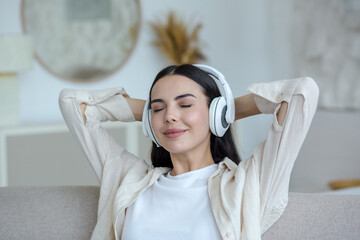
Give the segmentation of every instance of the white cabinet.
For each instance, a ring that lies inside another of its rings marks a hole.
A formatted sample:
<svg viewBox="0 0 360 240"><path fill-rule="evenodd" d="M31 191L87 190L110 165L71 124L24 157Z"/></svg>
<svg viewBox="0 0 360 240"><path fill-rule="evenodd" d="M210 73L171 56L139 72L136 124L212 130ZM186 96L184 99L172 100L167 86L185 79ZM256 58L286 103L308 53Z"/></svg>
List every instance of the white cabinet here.
<svg viewBox="0 0 360 240"><path fill-rule="evenodd" d="M100 185L80 146L71 134L64 123L58 124L23 125L4 127L0 128L0 186L23 186L30 185L34 186L75 185ZM102 124L121 146L124 146L129 151L145 159L149 159L151 142L150 140L143 136L141 123L137 122L128 123L114 122L107 122Z"/></svg>

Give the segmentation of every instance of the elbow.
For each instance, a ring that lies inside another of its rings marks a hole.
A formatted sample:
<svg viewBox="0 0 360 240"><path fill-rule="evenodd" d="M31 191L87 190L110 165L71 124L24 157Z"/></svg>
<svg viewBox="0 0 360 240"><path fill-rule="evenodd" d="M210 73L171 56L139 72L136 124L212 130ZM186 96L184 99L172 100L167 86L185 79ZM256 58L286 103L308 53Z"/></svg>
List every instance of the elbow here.
<svg viewBox="0 0 360 240"><path fill-rule="evenodd" d="M58 104L61 112L64 118L65 118L67 113L71 111L72 106L71 101L71 99L74 94L73 95L74 91L71 89L63 89L59 94L58 100Z"/></svg>
<svg viewBox="0 0 360 240"><path fill-rule="evenodd" d="M61 90L59 94L59 101L70 97L73 95L73 90L71 89L65 88Z"/></svg>
<svg viewBox="0 0 360 240"><path fill-rule="evenodd" d="M64 89L62 89L59 94L58 100L59 104L59 106L61 106L66 98L68 98L69 94L69 93L71 90L66 88Z"/></svg>
<svg viewBox="0 0 360 240"><path fill-rule="evenodd" d="M63 89L59 94L58 99L58 104L60 108L61 111L64 105L64 100L66 97L66 93L67 89Z"/></svg>
<svg viewBox="0 0 360 240"><path fill-rule="evenodd" d="M318 85L313 78L309 77L304 77L303 80L303 85L302 85L304 89L303 89L307 96L311 98L312 99L317 101L319 97L319 87Z"/></svg>
<svg viewBox="0 0 360 240"><path fill-rule="evenodd" d="M317 107L319 95L319 89L318 85L315 81L315 80L309 77L304 77L301 85L302 87L301 91L304 98L306 108L310 115L312 116L315 114Z"/></svg>
<svg viewBox="0 0 360 240"><path fill-rule="evenodd" d="M72 99L76 99L76 91L74 89L70 89L66 88L60 91L58 99L58 103L61 109L61 107L63 107L71 102Z"/></svg>

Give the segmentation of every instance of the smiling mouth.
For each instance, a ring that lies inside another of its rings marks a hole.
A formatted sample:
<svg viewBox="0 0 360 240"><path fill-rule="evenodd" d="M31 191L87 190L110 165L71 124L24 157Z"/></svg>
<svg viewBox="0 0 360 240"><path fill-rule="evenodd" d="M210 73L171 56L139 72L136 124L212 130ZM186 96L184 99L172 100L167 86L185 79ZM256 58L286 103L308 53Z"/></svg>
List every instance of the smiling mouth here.
<svg viewBox="0 0 360 240"><path fill-rule="evenodd" d="M186 132L186 130L178 129L169 129L164 132L164 133L166 137L171 138L176 138L180 136Z"/></svg>

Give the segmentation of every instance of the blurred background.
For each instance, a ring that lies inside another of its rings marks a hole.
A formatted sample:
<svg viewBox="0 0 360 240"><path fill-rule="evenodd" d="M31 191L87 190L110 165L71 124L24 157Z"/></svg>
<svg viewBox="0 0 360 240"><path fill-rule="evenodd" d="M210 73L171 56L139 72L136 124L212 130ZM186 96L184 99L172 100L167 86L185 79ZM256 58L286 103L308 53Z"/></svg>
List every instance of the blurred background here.
<svg viewBox="0 0 360 240"><path fill-rule="evenodd" d="M347 187L359 184L360 172L360 2L353 0L292 0L244 1L186 0L180 1L158 0L154 1L134 0L52 0L0 0L0 186L36 185L99 185L81 150L65 126L58 105L58 94L64 88L99 89L123 86L132 97L146 99L149 88L157 72L174 61L153 42L160 38L154 27L169 23L169 14L173 13L187 30L196 34L196 38L189 39L202 56L193 61L212 65L223 73L232 88L235 97L246 94L246 88L253 83L309 76L315 79L321 88L318 111L294 167L290 184L290 191L301 192L319 192L330 191L339 186ZM256 146L265 139L272 122L272 115L261 115L242 120L234 126L239 150L242 160L248 158ZM146 159L150 142L141 135L141 125L115 123L104 125L117 140L131 151ZM336 186L331 188L329 184L335 182Z"/></svg>

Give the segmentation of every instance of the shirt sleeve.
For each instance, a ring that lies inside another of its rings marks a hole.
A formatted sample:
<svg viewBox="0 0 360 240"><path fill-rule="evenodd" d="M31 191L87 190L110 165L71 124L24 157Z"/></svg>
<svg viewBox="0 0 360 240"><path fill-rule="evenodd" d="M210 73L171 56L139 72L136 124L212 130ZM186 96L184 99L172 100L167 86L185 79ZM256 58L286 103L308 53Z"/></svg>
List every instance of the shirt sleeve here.
<svg viewBox="0 0 360 240"><path fill-rule="evenodd" d="M112 88L101 90L86 90L64 89L60 92L59 99L59 106L64 119L71 133L77 140L90 163L98 178L101 182L104 165L108 160L120 155L125 150L120 146L114 140L100 124L100 122L109 121L134 121L135 119L132 112L123 95L127 95L123 88ZM84 123L80 107L80 103L87 103L85 114L87 120L85 125Z"/></svg>
<svg viewBox="0 0 360 240"><path fill-rule="evenodd" d="M319 88L313 79L308 77L271 82L251 85L248 90L254 94L255 103L262 113L273 114L273 123L269 132L266 140L257 147L254 151L253 158L259 172L260 202L260 222L262 233L266 231L280 216L283 212L287 204L288 196L288 190L291 172L298 154L305 138L316 110L319 93ZM280 126L277 120L277 113L283 101L288 102L288 107L284 122Z"/></svg>

